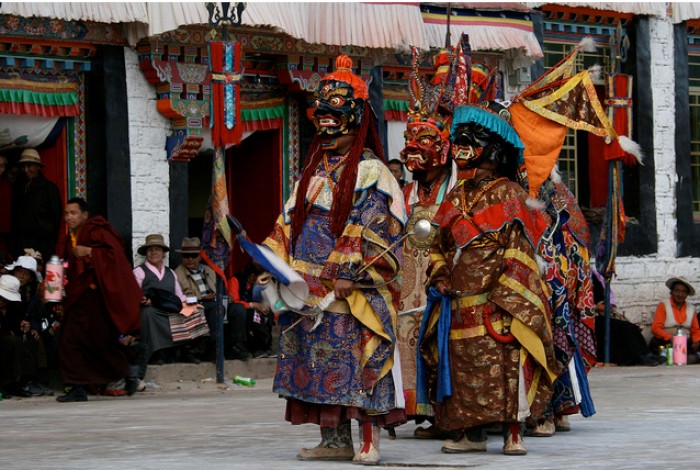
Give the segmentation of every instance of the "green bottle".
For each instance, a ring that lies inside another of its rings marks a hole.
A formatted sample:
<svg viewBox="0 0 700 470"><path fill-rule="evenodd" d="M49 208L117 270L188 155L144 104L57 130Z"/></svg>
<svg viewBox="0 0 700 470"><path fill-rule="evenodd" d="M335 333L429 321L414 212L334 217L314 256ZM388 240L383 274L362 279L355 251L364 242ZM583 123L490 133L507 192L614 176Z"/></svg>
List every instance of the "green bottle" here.
<svg viewBox="0 0 700 470"><path fill-rule="evenodd" d="M666 350L666 364L670 366L673 365L673 350L672 345L670 342Z"/></svg>
<svg viewBox="0 0 700 470"><path fill-rule="evenodd" d="M236 374L233 378L233 382L237 384L251 387L256 385L256 381L254 379L237 375Z"/></svg>

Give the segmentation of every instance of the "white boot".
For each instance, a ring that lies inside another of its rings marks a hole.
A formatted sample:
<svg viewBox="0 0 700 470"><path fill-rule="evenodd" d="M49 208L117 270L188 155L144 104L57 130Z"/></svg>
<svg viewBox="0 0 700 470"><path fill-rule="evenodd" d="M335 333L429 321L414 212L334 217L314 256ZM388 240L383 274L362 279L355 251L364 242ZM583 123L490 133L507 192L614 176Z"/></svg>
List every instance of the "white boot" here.
<svg viewBox="0 0 700 470"><path fill-rule="evenodd" d="M380 432L380 427L373 424L372 422L367 421L360 423L360 432L361 446L359 450L352 459L354 463L364 465L376 465L381 459L379 446Z"/></svg>
<svg viewBox="0 0 700 470"><path fill-rule="evenodd" d="M526 455L527 451L522 440L522 435L520 427L520 423L511 423L506 425L506 431L504 435L504 442L503 453L506 455Z"/></svg>

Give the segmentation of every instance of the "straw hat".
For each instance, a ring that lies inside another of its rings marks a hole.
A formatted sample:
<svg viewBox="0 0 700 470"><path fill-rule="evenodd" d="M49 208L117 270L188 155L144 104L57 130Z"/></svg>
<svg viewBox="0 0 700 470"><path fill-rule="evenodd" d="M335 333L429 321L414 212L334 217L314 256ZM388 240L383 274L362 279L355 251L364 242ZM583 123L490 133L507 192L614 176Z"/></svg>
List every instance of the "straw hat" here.
<svg viewBox="0 0 700 470"><path fill-rule="evenodd" d="M21 297L19 293L20 286L20 282L15 276L11 275L2 275L0 278L0 296L10 301L17 302L21 301Z"/></svg>
<svg viewBox="0 0 700 470"><path fill-rule="evenodd" d="M201 247L201 240L197 237L184 237L182 241L180 249L174 250L179 253L199 254Z"/></svg>
<svg viewBox="0 0 700 470"><path fill-rule="evenodd" d="M22 151L20 160L16 163L20 164L27 163L32 163L40 165L42 167L45 165L42 163L40 155L36 149L31 148L27 148Z"/></svg>
<svg viewBox="0 0 700 470"><path fill-rule="evenodd" d="M689 292L689 296L694 296L696 292L694 288L686 278L681 276L673 277L667 280L665 284L669 289L673 289L673 285L677 283L681 283L687 287Z"/></svg>
<svg viewBox="0 0 700 470"><path fill-rule="evenodd" d="M146 236L145 243L136 250L139 255L145 256L148 248L152 246L159 246L163 248L164 252L167 252L171 249L164 243L164 237L160 234L150 234Z"/></svg>

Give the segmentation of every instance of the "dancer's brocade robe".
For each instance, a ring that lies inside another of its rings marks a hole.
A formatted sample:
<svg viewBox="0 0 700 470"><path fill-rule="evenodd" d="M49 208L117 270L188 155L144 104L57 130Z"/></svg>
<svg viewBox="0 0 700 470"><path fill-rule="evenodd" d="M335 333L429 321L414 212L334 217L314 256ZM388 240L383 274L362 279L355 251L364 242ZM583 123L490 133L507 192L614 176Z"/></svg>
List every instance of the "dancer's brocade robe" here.
<svg viewBox="0 0 700 470"><path fill-rule="evenodd" d="M400 244L360 274L360 270L377 254L400 238L406 221L403 197L396 181L384 164L366 150L359 164L354 193L346 195L353 198L353 207L341 235L336 238L330 230L329 211L333 202L333 187L342 173L344 165L327 175L323 164L318 167L310 182L306 197L309 210L300 234L292 247L290 238L291 218L296 200L296 186L271 234L264 243L301 275L309 285L310 292L309 305L315 305L332 290L335 278L351 279L360 284L379 286L374 288L356 289L347 299L334 302L324 313L322 323L313 331L314 318L306 318L280 337L277 369L272 390L284 397L315 405L338 405L357 408L369 414L384 414L395 407L396 391L392 371L395 344L401 251ZM283 332L300 317L294 313L281 313L279 327ZM328 157L331 167L339 162L340 156L335 155Z"/></svg>
<svg viewBox="0 0 700 470"><path fill-rule="evenodd" d="M523 421L530 413L541 414L551 397L551 382L557 374L553 351L547 291L535 258L535 247L544 227L544 221L525 207L526 194L518 184L505 180L483 181L475 187L469 187L467 182L455 189L441 206L434 220L440 231L432 246L429 273L431 284L446 280L454 290L460 291L459 298L453 300L449 338L451 394L440 403L435 403L436 422L442 429L455 430L491 423ZM424 339L419 348L429 367L428 390L436 390L437 372L437 324L440 308L430 311ZM513 334L513 341L507 342L508 334ZM488 332L487 321L493 328L492 333Z"/></svg>
<svg viewBox="0 0 700 470"><path fill-rule="evenodd" d="M542 246L541 255L548 264L546 277L551 289L552 322L555 356L561 367L561 374L554 383L554 393L552 403L552 411L558 414L572 414L581 411L582 415L588 417L595 413L586 375L596 360L595 327L595 312L588 246L590 239L587 223L573 195L563 183L554 183L548 180L540 188L541 199L548 202L549 229Z"/></svg>
<svg viewBox="0 0 700 470"><path fill-rule="evenodd" d="M403 251L403 279L399 307L397 338L401 361L401 368L407 416L433 416L432 406L426 405L418 406L416 399L416 359L418 338L426 302L427 271L431 245L437 230L433 228L429 237L422 239L412 236L406 238ZM411 231L420 220L432 221L441 203L457 182L456 175L446 167L444 172L437 178L429 191L423 190L415 180L402 188L409 218L406 230Z"/></svg>

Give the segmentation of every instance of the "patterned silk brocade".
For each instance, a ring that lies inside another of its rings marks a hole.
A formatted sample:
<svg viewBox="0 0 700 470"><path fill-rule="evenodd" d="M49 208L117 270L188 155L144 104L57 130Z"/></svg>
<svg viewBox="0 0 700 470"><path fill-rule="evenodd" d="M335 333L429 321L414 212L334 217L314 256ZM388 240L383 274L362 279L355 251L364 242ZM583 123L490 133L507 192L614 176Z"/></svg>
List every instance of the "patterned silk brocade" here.
<svg viewBox="0 0 700 470"><path fill-rule="evenodd" d="M307 201L317 194L297 239L290 252L290 221L285 215L291 213L296 194L292 194L272 233L265 243L304 278L310 289L309 304L315 304L332 290L333 281L339 277L374 286L379 281L387 283L377 288L356 289L347 301L340 301L350 313L324 312L322 323L312 332L314 318L307 318L280 337L278 362L272 391L290 399L287 410L307 410L302 413L287 414L294 424L326 420L341 407L352 407L364 415L385 414L395 407L394 379L390 370L393 363L396 323L394 299L398 298L397 263L381 258L361 274L357 273L379 249L368 238L388 247L402 235L405 213L394 216L391 209L394 198L398 198L398 206L403 209L403 201L397 184L387 168L372 156L365 154L358 169L358 186L362 181L363 187L355 187L353 208L341 236L335 238L330 228L329 208L332 201L331 183L336 183L344 166L328 175L321 164L314 178L326 186L319 193L312 183L307 194ZM285 313L278 320L283 332L299 318L299 314ZM401 248L396 248L393 253L397 260L401 260Z"/></svg>
<svg viewBox="0 0 700 470"><path fill-rule="evenodd" d="M556 359L562 366L562 373L554 383L553 411L558 414L571 414L579 411L577 395L587 397L591 405L581 407L581 411L584 416L589 416L595 413L586 381L579 379L573 380L568 367L572 360L577 368L585 368L578 373L586 374L596 361L595 326L595 315L588 254L588 250L572 233L567 223L564 219L559 229L555 231L549 242L543 245L542 256L550 264L546 277L552 291L552 327ZM574 383L579 387L578 393L574 392Z"/></svg>
<svg viewBox="0 0 700 470"><path fill-rule="evenodd" d="M399 305L399 311L406 311L410 313L398 315L397 341L401 359L401 366L404 394L406 401L406 412L408 416L432 414L429 408L418 411L416 400L416 364L417 342L426 302L427 269L429 258L429 248L415 245L409 238L404 246L403 257L403 280ZM428 217L430 221L437 209L437 205L425 206L417 204L414 208L414 215L418 217ZM414 219L413 215L409 220L409 227Z"/></svg>
<svg viewBox="0 0 700 470"><path fill-rule="evenodd" d="M433 416L433 410L428 406L418 407L416 399L416 359L418 338L425 308L427 302L426 287L428 281L427 270L430 258L430 247L437 230L433 228L428 239L419 239L412 236L407 237L403 250L402 283L398 311L403 313L399 314L397 332L397 345L401 359L401 367L404 395L406 402L406 413L409 417L421 415ZM449 168L445 167L442 174L435 179L428 190L423 190L417 181L412 182L402 188L406 202L409 219L406 230L411 231L417 222L424 219L432 222L442 197L446 195L450 177ZM411 205L412 193L417 197L417 202Z"/></svg>
<svg viewBox="0 0 700 470"><path fill-rule="evenodd" d="M524 202L526 195L518 185L510 182L495 184L486 194L481 194L482 187L470 188L463 185L453 190L441 207L434 221L439 227L439 232L433 244L429 274L433 285L438 280L449 281L454 290L461 291L461 297L453 301L449 345L451 372L452 396L435 405L437 423L442 429L455 430L496 422L516 422L523 416L521 397L526 396L530 404L529 409L535 416L543 412L552 393L551 384L555 367L549 318L550 312L544 283L538 269L533 246L526 232L535 233L534 227L523 226L532 223ZM434 401L437 333L435 326L439 309L433 309L426 336L420 347L429 369L429 393ZM475 196L481 198L472 205L473 213L496 214L485 225L466 220L460 209L463 191L468 205ZM486 314L497 333L506 334L504 324L517 339L510 343L499 342L488 333L483 320ZM466 233L478 233L473 237L465 237L462 228L469 223ZM521 367L525 381L520 382ZM508 210L492 210L498 206ZM544 356L536 354L543 349Z"/></svg>

